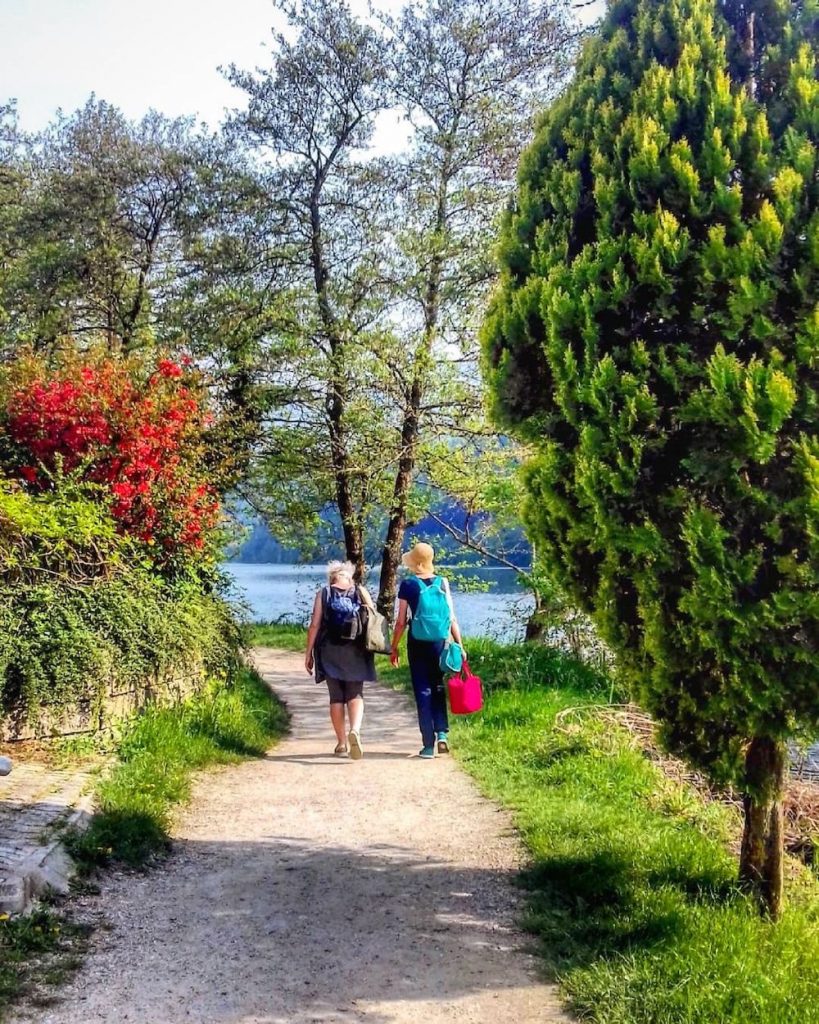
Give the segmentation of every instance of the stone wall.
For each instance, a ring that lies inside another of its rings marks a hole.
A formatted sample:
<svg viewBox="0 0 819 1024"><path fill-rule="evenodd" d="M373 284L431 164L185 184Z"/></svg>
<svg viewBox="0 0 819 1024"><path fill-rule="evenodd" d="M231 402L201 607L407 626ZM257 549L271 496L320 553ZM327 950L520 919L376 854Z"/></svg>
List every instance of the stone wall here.
<svg viewBox="0 0 819 1024"><path fill-rule="evenodd" d="M113 680L101 687L93 697L80 702L72 709L57 713L45 706L36 722L26 718L24 709L9 711L0 723L0 742L7 743L80 735L89 735L107 730L117 722L130 716L152 703L167 705L177 703L204 685L205 675L201 666L194 666L147 680L141 685L123 688L121 680Z"/></svg>

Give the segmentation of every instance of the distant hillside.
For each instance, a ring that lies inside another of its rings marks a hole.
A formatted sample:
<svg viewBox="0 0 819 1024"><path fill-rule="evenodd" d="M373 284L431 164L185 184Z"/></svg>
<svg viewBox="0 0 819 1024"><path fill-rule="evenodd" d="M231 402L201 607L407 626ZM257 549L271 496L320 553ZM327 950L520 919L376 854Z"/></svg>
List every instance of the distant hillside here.
<svg viewBox="0 0 819 1024"><path fill-rule="evenodd" d="M250 534L231 556L229 560L244 563L293 563L310 559L319 562L333 558L342 557L341 530L335 510L328 510L325 522L326 538L306 537L302 550L283 546L271 533L261 519L249 522ZM439 523L428 515L407 529L407 546L417 540L427 541L436 548L439 561L456 560L470 564L482 564L480 556L461 547ZM499 540L505 555L514 564L524 567L531 563L531 550L523 532L518 530L505 532ZM458 530L464 528L465 512L456 503L443 503L435 512L445 523ZM372 566L380 560L382 538L375 535L366 558Z"/></svg>
<svg viewBox="0 0 819 1024"><path fill-rule="evenodd" d="M253 523L250 535L241 545L236 553L231 557L231 561L243 563L259 563L280 564L298 562L300 553L295 549L283 547L269 531L264 523L260 520Z"/></svg>

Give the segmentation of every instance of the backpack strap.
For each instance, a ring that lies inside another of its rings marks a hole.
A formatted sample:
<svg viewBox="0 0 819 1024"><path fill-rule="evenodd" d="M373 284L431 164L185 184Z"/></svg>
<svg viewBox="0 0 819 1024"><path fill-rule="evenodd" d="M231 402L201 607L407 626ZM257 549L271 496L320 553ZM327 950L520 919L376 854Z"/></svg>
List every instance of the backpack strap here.
<svg viewBox="0 0 819 1024"><path fill-rule="evenodd" d="M450 639L454 640L454 634L452 628L452 622L457 621L450 587L448 580L442 577L442 589L446 597L450 613Z"/></svg>

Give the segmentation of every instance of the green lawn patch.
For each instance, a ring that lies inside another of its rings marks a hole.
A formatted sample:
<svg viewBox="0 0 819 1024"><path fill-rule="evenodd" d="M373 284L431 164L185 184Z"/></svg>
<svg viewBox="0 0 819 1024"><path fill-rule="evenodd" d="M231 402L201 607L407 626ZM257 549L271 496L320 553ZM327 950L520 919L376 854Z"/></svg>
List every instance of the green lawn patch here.
<svg viewBox="0 0 819 1024"><path fill-rule="evenodd" d="M467 642L471 666L485 680L486 708L481 714L451 721L455 754L486 793L512 810L532 860L521 881L528 895L527 928L537 936L547 974L560 982L568 1004L582 1020L603 1024L819 1024L819 887L803 872L790 884L785 918L775 926L763 921L736 884L736 860L728 847L740 828L737 816L728 806L705 802L692 790L669 779L644 756L627 733L599 720L592 706L611 700L611 682L559 653L532 645L505 647L486 641ZM305 632L264 626L256 635L269 645L302 650ZM397 672L379 658L379 672L385 683L406 688L409 680L405 663ZM579 709L557 719L565 709Z"/></svg>
<svg viewBox="0 0 819 1024"><path fill-rule="evenodd" d="M548 972L560 981L572 1008L585 1020L608 1024L810 1024L819 1021L819 888L805 879L792 889L784 921L774 926L760 920L755 905L736 887L736 861L728 846L740 827L736 815L724 805L703 802L696 793L667 779L636 747L629 736L592 716L573 715L557 729L555 719L561 710L599 701L601 694L584 687L579 676L545 674L540 685L498 688L490 684L486 711L473 719L456 721L452 739L459 757L488 794L512 809L533 861L522 880L529 897L527 927L538 936Z"/></svg>
<svg viewBox="0 0 819 1024"><path fill-rule="evenodd" d="M256 623L245 627L243 639L248 646L270 646L295 651L304 651L306 643L306 627L295 624L262 624Z"/></svg>
<svg viewBox="0 0 819 1024"><path fill-rule="evenodd" d="M136 867L167 847L169 822L173 806L188 799L193 773L213 765L233 763L247 757L260 756L287 730L287 711L253 670L241 669L232 685L213 683L185 702L175 707L151 707L126 725L116 746L116 765L97 784L96 797L98 809L87 831L69 837L70 851L86 869L115 859Z"/></svg>

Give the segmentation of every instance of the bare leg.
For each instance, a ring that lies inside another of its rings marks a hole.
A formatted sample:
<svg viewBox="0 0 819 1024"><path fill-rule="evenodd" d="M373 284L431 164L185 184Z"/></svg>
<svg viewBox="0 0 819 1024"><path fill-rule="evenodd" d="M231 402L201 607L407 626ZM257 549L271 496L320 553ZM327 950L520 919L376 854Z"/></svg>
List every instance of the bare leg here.
<svg viewBox="0 0 819 1024"><path fill-rule="evenodd" d="M346 747L345 718L344 710L345 706L343 703L330 703L330 714L331 720L337 739L338 744Z"/></svg>
<svg viewBox="0 0 819 1024"><path fill-rule="evenodd" d="M360 732L364 715L364 702L363 697L356 697L349 701L346 706L350 724L350 730Z"/></svg>

